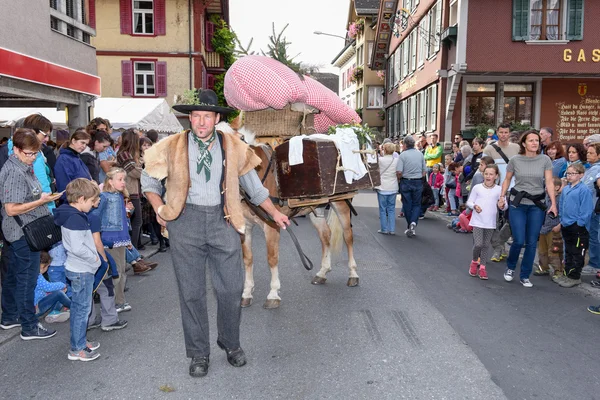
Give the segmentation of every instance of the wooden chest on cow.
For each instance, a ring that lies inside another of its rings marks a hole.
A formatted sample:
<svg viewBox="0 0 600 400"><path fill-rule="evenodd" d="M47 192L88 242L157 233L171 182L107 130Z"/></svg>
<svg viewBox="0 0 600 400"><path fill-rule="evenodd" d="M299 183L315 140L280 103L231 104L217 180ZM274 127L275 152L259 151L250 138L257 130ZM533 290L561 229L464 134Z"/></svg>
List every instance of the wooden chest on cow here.
<svg viewBox="0 0 600 400"><path fill-rule="evenodd" d="M336 165L338 157L338 152L334 143L330 141L320 140L303 140L303 163L298 165L290 166L288 161L289 147L289 142L285 142L275 149L276 161L275 165L280 199L314 197L322 197L364 189L370 189L374 186L380 185L380 180L378 164L369 164L370 178L368 173L363 178L350 184L346 183L343 171L336 171Z"/></svg>

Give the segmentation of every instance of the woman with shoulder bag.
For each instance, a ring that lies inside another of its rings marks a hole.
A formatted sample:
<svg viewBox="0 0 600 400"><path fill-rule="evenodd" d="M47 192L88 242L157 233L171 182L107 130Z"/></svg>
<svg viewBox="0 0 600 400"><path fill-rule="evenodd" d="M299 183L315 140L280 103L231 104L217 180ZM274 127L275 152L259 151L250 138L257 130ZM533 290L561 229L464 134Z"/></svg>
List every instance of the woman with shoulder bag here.
<svg viewBox="0 0 600 400"><path fill-rule="evenodd" d="M17 129L13 137L14 152L9 158L0 172L0 200L2 204L2 231L13 253L7 273L2 285L2 312L0 328L9 329L21 326L21 336L22 340L44 339L54 336L56 332L41 325L35 315L34 294L40 267L40 251L32 251L21 227L39 219L51 215L46 204L58 199L60 194L43 193L42 188L33 171L33 164L40 149L41 143L32 129Z"/></svg>
<svg viewBox="0 0 600 400"><path fill-rule="evenodd" d="M127 129L121 136L121 145L117 153L117 162L118 166L126 171L126 187L130 197L131 202L134 207L131 223L131 243L139 250L143 250L145 247L141 245L140 239L142 224L142 210L140 198L140 180L142 171L140 159L140 155L139 136L131 129Z"/></svg>
<svg viewBox="0 0 600 400"><path fill-rule="evenodd" d="M383 156L379 158L379 166L381 185L376 187L379 206L379 212L381 229L377 233L395 235L395 211L396 197L399 189L398 180L396 174L396 167L398 162L398 158L393 156L396 146L390 142L383 145Z"/></svg>

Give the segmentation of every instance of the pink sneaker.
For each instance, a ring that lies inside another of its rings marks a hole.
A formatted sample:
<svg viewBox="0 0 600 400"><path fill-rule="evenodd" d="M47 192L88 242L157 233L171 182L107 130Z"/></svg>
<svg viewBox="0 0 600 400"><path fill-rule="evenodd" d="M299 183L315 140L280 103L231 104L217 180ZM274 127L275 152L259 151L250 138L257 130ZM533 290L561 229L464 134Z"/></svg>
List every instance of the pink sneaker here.
<svg viewBox="0 0 600 400"><path fill-rule="evenodd" d="M483 280L487 280L488 278L487 273L485 267L486 266L481 265L479 269L479 273L478 274L480 279Z"/></svg>
<svg viewBox="0 0 600 400"><path fill-rule="evenodd" d="M472 261L470 265L469 274L471 276L476 277L477 275L478 264L477 261Z"/></svg>

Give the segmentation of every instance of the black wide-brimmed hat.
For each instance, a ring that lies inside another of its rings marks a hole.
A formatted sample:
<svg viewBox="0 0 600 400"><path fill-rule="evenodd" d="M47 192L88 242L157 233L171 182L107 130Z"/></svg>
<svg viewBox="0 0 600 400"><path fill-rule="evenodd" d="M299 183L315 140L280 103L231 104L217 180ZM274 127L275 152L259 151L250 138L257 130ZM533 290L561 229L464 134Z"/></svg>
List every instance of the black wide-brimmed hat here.
<svg viewBox="0 0 600 400"><path fill-rule="evenodd" d="M227 114L235 111L232 108L219 106L217 95L213 90L207 89L197 89L195 98L194 99L194 104L182 104L174 105L172 108L180 113L189 114L193 111L210 111L223 114Z"/></svg>

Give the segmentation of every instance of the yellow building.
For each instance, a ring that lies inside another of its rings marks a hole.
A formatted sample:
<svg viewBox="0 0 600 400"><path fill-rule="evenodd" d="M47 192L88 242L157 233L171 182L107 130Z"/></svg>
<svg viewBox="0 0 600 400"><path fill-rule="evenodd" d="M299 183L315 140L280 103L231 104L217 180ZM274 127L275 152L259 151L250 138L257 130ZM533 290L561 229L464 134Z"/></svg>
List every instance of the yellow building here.
<svg viewBox="0 0 600 400"><path fill-rule="evenodd" d="M378 77L376 71L371 70L368 65L374 46L376 23L377 15L379 8L379 0L351 0L350 3L348 17L349 36L354 36L355 44L354 45L356 57L356 68L362 71L362 76L355 80L355 105L356 109L361 111L363 123L367 123L370 127L374 127L381 131L384 125L384 120L380 117L383 106L384 81ZM354 35L354 31L358 33Z"/></svg>
<svg viewBox="0 0 600 400"><path fill-rule="evenodd" d="M182 94L186 89L199 88L212 88L215 75L224 72L221 57L212 51L211 41L215 26L209 20L212 15L218 15L228 23L229 17L229 0L90 0L90 18L96 29L96 34L91 43L96 48L98 74L102 79L102 97L117 97L164 98L172 105L176 96Z"/></svg>

